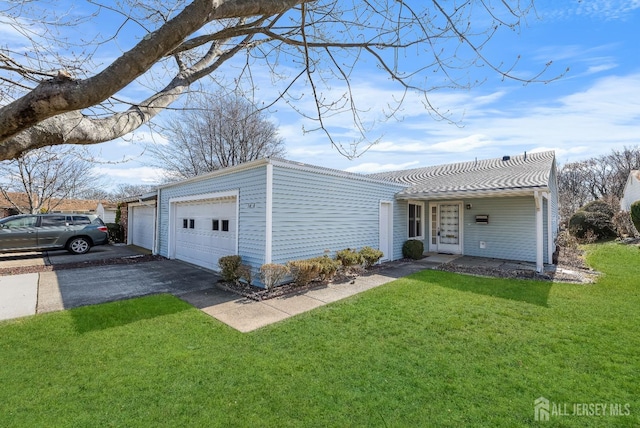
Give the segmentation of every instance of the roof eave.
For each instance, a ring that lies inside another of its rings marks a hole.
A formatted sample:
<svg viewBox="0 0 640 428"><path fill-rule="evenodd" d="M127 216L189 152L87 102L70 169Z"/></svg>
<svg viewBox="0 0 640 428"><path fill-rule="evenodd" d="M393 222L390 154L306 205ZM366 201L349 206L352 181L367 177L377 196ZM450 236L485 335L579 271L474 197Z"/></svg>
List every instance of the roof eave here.
<svg viewBox="0 0 640 428"><path fill-rule="evenodd" d="M549 186L533 186L535 187L522 188L500 189L465 190L441 192L400 192L396 195L396 199L401 200L414 200L418 199L431 200L470 199L475 198L500 197L533 196L535 191L550 192Z"/></svg>

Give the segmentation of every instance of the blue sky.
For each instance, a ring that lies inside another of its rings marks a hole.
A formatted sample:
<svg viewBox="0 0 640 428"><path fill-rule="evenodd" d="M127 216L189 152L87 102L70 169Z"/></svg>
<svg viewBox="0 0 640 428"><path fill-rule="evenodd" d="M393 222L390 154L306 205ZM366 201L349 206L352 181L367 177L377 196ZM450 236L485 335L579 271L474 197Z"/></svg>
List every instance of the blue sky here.
<svg viewBox="0 0 640 428"><path fill-rule="evenodd" d="M373 172L519 154L525 151L555 150L559 163L584 159L628 146L640 145L640 0L628 1L609 0L573 1L536 1L536 15L530 15L519 33L502 34L491 42L487 55L509 62L521 55L520 69L535 72L552 60L552 65L546 76L551 77L570 69L563 77L553 82L528 84L503 80L483 69L468 71L488 78L484 84L467 91L440 91L432 94L432 101L442 110L451 112L452 123L434 120L423 107L418 97L409 97L402 111L403 120L378 123L368 134L372 140L380 137L379 141L358 158L350 160L339 154L322 132L304 134L302 129L314 126L285 106L277 106L270 116L285 140L288 159L316 165L358 172ZM105 160L132 158L126 163L99 166L99 171L109 177L109 184L126 183L153 183L159 176L149 165L144 142L165 142L161 135L150 136L147 129L141 129L132 138L103 144L93 150ZM360 100L370 107L367 119L379 118L389 99L399 90L380 72L364 68L353 83ZM348 145L355 132L345 118L333 122L335 139ZM312 108L307 99L300 102L301 108ZM263 88L269 86L267 76L263 76Z"/></svg>

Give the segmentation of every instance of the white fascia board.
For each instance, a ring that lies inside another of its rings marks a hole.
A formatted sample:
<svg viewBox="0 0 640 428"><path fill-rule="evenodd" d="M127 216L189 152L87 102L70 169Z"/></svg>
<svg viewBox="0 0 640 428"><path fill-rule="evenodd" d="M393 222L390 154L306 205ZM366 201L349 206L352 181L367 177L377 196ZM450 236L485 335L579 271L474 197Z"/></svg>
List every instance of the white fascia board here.
<svg viewBox="0 0 640 428"><path fill-rule="evenodd" d="M406 194L398 194L396 199L401 200L439 200L462 199L484 198L493 197L505 197L528 196L534 195L534 192L543 191L549 191L548 187L538 187L540 188L518 189L479 190L430 193L430 192Z"/></svg>
<svg viewBox="0 0 640 428"><path fill-rule="evenodd" d="M223 199L238 198L239 194L239 190L232 190L230 191L216 192L201 194L170 198L169 201L170 204L175 203L206 200Z"/></svg>
<svg viewBox="0 0 640 428"><path fill-rule="evenodd" d="M166 184L159 187L160 189L164 189L190 183L204 180L215 177L222 176L242 171L253 169L270 163L270 159L263 158L238 165L221 169L208 173L171 183Z"/></svg>
<svg viewBox="0 0 640 428"><path fill-rule="evenodd" d="M367 182L392 186L400 188L405 188L409 187L408 185L384 180L371 178L365 175L361 174L327 168L301 163L291 161L272 159L269 161L275 166L291 169L305 171L320 174Z"/></svg>

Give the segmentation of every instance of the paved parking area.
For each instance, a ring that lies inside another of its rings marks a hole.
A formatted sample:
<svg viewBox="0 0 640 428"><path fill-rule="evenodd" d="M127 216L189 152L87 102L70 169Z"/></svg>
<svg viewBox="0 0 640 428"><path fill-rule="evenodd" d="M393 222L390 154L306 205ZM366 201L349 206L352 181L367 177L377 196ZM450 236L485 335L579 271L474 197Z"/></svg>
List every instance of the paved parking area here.
<svg viewBox="0 0 640 428"><path fill-rule="evenodd" d="M134 248L104 246L100 252L81 256L58 254L33 255L23 256L23 263L38 263L42 260L52 267L41 272L7 276L0 276L0 301L6 303L0 306L0 320L55 311L160 293L170 293L188 302L209 315L242 332L248 332L324 305L359 293L421 270L431 269L458 256L433 255L420 261L392 265L377 272L357 278L353 281L322 286L294 295L256 302L219 289L215 285L220 277L215 272L176 260L159 260L128 264L96 265L73 269L56 269L56 264L63 266L66 259L75 262L87 261L86 257L93 256L95 260L102 260L106 257L135 257L140 256ZM0 258L0 268L10 260Z"/></svg>

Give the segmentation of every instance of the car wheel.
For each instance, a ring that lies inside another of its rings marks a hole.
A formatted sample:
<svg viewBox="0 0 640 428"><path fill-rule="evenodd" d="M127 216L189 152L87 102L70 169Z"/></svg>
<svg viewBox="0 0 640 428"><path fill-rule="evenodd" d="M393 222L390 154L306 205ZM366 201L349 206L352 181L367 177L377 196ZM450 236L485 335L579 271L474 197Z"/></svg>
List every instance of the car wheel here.
<svg viewBox="0 0 640 428"><path fill-rule="evenodd" d="M81 237L78 237L73 239L68 243L67 250L74 254L85 254L90 250L91 246L89 241L85 238Z"/></svg>

